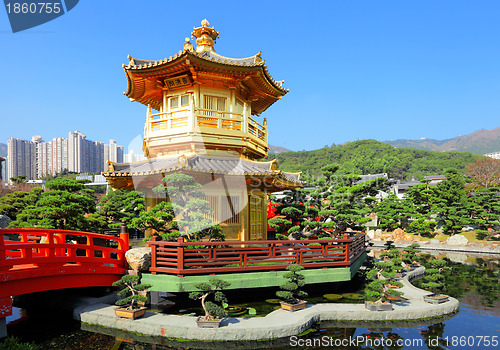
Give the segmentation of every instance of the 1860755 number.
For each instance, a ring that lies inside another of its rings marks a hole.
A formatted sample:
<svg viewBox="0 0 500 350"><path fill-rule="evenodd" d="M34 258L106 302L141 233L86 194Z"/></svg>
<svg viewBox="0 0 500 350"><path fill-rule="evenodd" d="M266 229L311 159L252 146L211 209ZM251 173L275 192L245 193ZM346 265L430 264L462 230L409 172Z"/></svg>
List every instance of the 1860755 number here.
<svg viewBox="0 0 500 350"><path fill-rule="evenodd" d="M61 3L43 2L29 2L31 3L23 2L25 3L17 2L9 2L5 4L8 13L21 14L47 13L48 14L53 13L57 14L61 12Z"/></svg>

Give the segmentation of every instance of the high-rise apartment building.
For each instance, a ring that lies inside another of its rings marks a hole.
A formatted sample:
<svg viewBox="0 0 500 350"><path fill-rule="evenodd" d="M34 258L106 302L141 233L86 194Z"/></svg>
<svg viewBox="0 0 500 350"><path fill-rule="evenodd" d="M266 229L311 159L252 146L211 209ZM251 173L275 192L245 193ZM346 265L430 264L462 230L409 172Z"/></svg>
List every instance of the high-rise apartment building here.
<svg viewBox="0 0 500 350"><path fill-rule="evenodd" d="M118 146L116 142L116 141L111 139L109 142L109 145L104 145L104 164L107 164L108 161L122 163L124 160L123 146Z"/></svg>
<svg viewBox="0 0 500 350"><path fill-rule="evenodd" d="M5 167L3 166L3 162L6 160L4 158L0 157L0 182L5 181L5 177L7 176L4 175Z"/></svg>
<svg viewBox="0 0 500 350"><path fill-rule="evenodd" d="M34 142L15 138L10 138L8 141L8 179L12 178L16 178L21 175L26 176L26 179L36 179L36 147Z"/></svg>
<svg viewBox="0 0 500 350"><path fill-rule="evenodd" d="M22 140L13 138L9 139L8 146L9 171L8 178L26 175L26 179L33 179L40 178L47 174L55 175L65 170L72 172L78 172L99 173L107 169L107 161L119 162L123 162L123 147L117 145L115 140L110 140L110 144L106 145L101 142L87 140L85 135L78 131L70 132L68 138L55 138L51 141L45 142L44 143L41 136L34 136L31 141Z"/></svg>

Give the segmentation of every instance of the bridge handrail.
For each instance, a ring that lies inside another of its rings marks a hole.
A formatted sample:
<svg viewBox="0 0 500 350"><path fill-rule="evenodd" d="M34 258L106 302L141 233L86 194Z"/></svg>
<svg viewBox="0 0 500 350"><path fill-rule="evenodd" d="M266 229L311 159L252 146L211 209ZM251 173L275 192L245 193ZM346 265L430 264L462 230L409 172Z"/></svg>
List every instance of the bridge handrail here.
<svg viewBox="0 0 500 350"><path fill-rule="evenodd" d="M179 276L195 274L253 271L271 271L284 269L290 264L299 264L305 267L343 267L348 266L360 256L365 250L365 233L359 233L351 237L347 235L337 239L303 240L230 241L214 242L184 242L182 236L174 242L152 240L147 243L152 249L150 273L154 274L158 273L175 274ZM306 245L305 244L316 243L316 245Z"/></svg>
<svg viewBox="0 0 500 350"><path fill-rule="evenodd" d="M116 237L87 232L51 229L16 228L18 229L0 229L0 270L7 270L17 265L35 264L40 267L57 264L62 265L67 263L108 265L109 266L126 268L125 252L129 249L128 233L121 234L120 237ZM4 235L17 235L18 240L5 240ZM110 247L112 241L116 243L117 247ZM85 243L76 241L85 239Z"/></svg>

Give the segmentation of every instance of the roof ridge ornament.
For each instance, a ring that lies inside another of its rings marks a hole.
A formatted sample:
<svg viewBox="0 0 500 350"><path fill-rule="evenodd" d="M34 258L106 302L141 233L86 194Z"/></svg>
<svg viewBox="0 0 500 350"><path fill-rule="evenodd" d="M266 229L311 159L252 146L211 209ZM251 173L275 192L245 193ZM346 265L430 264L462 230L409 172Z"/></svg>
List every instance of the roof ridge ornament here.
<svg viewBox="0 0 500 350"><path fill-rule="evenodd" d="M188 51L192 52L193 50L193 46L191 42L190 43L190 38L186 37L185 40L184 46L183 47L184 51Z"/></svg>
<svg viewBox="0 0 500 350"><path fill-rule="evenodd" d="M217 38L219 37L219 33L213 27L209 29L209 23L205 18L201 23L202 26L197 28L195 26L192 33L192 36L196 37L196 43L197 45L196 52L215 51L213 47Z"/></svg>

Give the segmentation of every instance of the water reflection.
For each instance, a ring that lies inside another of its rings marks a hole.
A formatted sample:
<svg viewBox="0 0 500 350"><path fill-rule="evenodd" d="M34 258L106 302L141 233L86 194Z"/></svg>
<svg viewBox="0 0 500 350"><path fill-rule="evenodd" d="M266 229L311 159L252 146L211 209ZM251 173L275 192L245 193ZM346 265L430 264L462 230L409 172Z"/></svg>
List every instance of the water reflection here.
<svg viewBox="0 0 500 350"><path fill-rule="evenodd" d="M298 342L302 340L303 348L368 349L425 349L434 350L457 349L485 349L486 347L477 343L477 336L498 336L500 328L499 258L461 257L446 253L439 256L446 259L451 269L445 273L445 288L443 292L460 300L461 308L458 314L431 320L409 320L401 322L322 322L313 326L312 330L306 334L293 338L287 338L264 341L238 342L217 342L181 341L160 337L143 337L133 333L82 324L80 330L66 328L68 322L30 314L30 320L21 320L10 329L17 330L17 336L26 341L34 340L35 336L29 336L30 332L45 333L45 338L36 338L40 350L49 349L93 349L108 350L193 349L289 349L298 347ZM456 342L461 337L474 340L476 344L470 344L465 347ZM48 329L60 328L58 335L48 334Z"/></svg>

